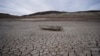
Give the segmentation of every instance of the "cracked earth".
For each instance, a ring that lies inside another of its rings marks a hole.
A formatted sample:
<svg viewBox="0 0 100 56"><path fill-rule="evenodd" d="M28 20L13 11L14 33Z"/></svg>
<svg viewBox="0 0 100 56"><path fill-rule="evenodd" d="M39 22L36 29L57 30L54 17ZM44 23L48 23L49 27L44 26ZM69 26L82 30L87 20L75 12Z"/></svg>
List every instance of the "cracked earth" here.
<svg viewBox="0 0 100 56"><path fill-rule="evenodd" d="M65 22L67 21L63 22L26 22L22 21L24 22L14 21L0 21L0 56L100 56L100 22ZM39 25L57 25L62 26L64 30L62 31L53 31L41 30L39 27Z"/></svg>

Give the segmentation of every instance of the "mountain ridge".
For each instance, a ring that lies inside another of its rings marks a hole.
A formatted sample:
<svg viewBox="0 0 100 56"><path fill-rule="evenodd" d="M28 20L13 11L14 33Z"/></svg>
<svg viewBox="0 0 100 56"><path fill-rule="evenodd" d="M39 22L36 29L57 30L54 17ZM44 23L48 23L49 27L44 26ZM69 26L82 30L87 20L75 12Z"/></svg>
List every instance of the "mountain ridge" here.
<svg viewBox="0 0 100 56"><path fill-rule="evenodd" d="M20 16L11 15L6 13L0 13L0 19L5 18L19 18Z"/></svg>
<svg viewBox="0 0 100 56"><path fill-rule="evenodd" d="M41 20L43 18L47 18L43 21L49 21L47 20L54 21L67 21L71 20L72 22L72 20L77 21L83 21L81 20L85 21L88 20L86 21L91 20L93 20L100 21L100 10L90 10L88 11L83 11L71 12L57 11L47 11L39 12L27 15L20 16L16 16L7 14L4 14L0 13L0 18L4 18L11 19L9 18L14 19L37 19Z"/></svg>
<svg viewBox="0 0 100 56"><path fill-rule="evenodd" d="M100 10L90 10L88 11L83 11L71 12L58 11L49 11L39 12L27 15L23 15L23 17L63 17L74 16L95 16L99 15L100 17ZM52 16L50 16L50 15L51 15Z"/></svg>

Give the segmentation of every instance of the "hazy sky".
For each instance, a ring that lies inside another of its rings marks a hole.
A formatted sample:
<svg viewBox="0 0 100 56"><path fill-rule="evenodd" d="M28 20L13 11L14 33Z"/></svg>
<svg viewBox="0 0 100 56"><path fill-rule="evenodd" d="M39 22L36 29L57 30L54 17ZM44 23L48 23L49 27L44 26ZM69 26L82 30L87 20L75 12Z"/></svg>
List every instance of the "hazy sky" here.
<svg viewBox="0 0 100 56"><path fill-rule="evenodd" d="M0 0L0 13L7 13L17 15L22 15L34 13L40 11L57 10L60 11L67 11L71 12L75 11L90 10L100 10L100 0Z"/></svg>

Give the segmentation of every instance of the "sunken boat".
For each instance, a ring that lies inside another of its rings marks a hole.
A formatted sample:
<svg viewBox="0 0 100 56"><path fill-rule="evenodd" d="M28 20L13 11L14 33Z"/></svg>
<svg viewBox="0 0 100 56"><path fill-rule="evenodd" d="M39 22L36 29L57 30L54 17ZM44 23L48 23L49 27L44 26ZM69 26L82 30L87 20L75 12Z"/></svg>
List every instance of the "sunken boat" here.
<svg viewBox="0 0 100 56"><path fill-rule="evenodd" d="M64 29L60 26L51 26L43 25L39 27L43 30L47 30L56 31L62 31Z"/></svg>

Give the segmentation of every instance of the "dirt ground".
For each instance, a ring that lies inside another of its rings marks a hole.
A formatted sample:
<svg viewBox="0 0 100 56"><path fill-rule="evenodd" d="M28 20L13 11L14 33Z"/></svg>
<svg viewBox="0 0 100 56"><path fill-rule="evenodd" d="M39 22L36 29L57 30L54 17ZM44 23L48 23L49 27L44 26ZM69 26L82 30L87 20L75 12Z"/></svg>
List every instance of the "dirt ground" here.
<svg viewBox="0 0 100 56"><path fill-rule="evenodd" d="M39 22L21 21L0 21L0 56L100 56L100 22L82 22L60 21ZM61 26L63 27L63 31L54 31L42 30L38 27L41 25L46 25Z"/></svg>

